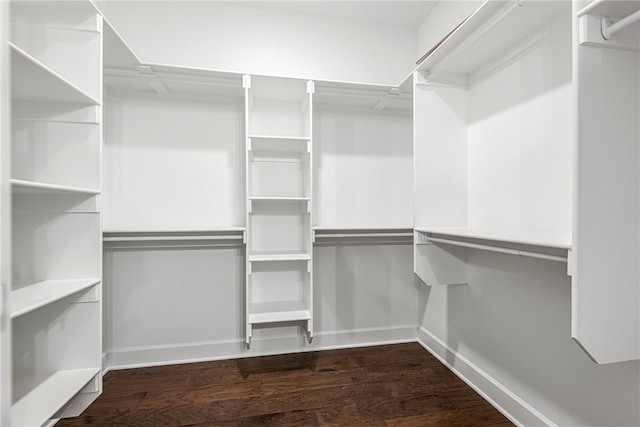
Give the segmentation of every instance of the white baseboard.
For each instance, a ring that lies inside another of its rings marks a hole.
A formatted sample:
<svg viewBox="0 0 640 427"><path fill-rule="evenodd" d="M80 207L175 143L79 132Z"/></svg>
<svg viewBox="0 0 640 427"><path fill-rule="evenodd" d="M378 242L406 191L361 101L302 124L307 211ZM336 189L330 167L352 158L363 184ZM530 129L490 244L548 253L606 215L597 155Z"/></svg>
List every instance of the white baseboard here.
<svg viewBox="0 0 640 427"><path fill-rule="evenodd" d="M406 342L415 342L417 338L415 325L404 325L390 328L375 328L352 330L319 332L315 334L312 344L308 344L305 337L301 335L252 340L250 350L246 349L244 340L234 340L192 343L173 345L110 349L103 359L103 366L104 372L114 369L119 369L228 359L290 353L391 344Z"/></svg>
<svg viewBox="0 0 640 427"><path fill-rule="evenodd" d="M510 420L518 426L556 426L556 425L499 382L424 328L420 327L418 331L418 342L428 351Z"/></svg>

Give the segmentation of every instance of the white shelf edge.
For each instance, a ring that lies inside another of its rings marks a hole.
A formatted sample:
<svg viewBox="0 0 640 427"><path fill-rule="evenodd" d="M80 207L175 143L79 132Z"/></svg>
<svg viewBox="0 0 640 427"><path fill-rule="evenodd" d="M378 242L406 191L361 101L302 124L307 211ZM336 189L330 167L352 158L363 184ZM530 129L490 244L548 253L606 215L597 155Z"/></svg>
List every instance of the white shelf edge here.
<svg viewBox="0 0 640 427"><path fill-rule="evenodd" d="M303 301L283 301L281 302L253 303L250 306L249 320L247 321L252 324L297 321L307 320L311 319L311 312Z"/></svg>
<svg viewBox="0 0 640 427"><path fill-rule="evenodd" d="M86 279L58 280L50 280L38 282L18 289L11 292L11 319L30 312L59 300L80 291L87 289L100 283L101 278L90 278Z"/></svg>
<svg viewBox="0 0 640 427"><path fill-rule="evenodd" d="M156 234L167 233L200 233L202 234L207 233L230 232L237 232L246 231L246 227L238 226L231 226L229 227L196 228L191 229L187 228L181 229L103 229L103 234L115 234L138 233Z"/></svg>
<svg viewBox="0 0 640 427"><path fill-rule="evenodd" d="M283 253L279 254L252 254L248 256L248 262L258 262L281 261L300 261L311 260L311 255L307 253Z"/></svg>
<svg viewBox="0 0 640 427"><path fill-rule="evenodd" d="M278 140L283 140L296 141L305 142L311 140L311 137L299 136L283 136L271 135L253 134L249 134L247 138L251 139L255 139Z"/></svg>
<svg viewBox="0 0 640 427"><path fill-rule="evenodd" d="M501 230L458 228L421 227L414 230L417 232L427 234L435 234L445 236L483 240L506 243L535 246L558 249L567 250L571 248L571 236L558 233L547 233L525 232Z"/></svg>
<svg viewBox="0 0 640 427"><path fill-rule="evenodd" d="M340 225L332 226L323 225L320 225L312 227L313 230L322 231L370 231L375 232L382 231L399 232L409 230L413 231L414 227L412 226L393 226L389 227L377 226L372 227L350 226L344 226Z"/></svg>
<svg viewBox="0 0 640 427"><path fill-rule="evenodd" d="M56 372L47 378L40 384L11 406L11 414L12 424L18 426L29 426L42 425L48 420L100 372L100 368L87 368L89 369L66 370Z"/></svg>
<svg viewBox="0 0 640 427"><path fill-rule="evenodd" d="M82 125L90 125L92 126L101 124L100 122L94 121L83 121L75 120L77 121L69 120L56 120L40 119L30 118L12 117L12 122L27 122L42 123L59 124Z"/></svg>
<svg viewBox="0 0 640 427"><path fill-rule="evenodd" d="M54 79L76 93L82 98L84 98L87 103L95 105L101 105L100 101L96 99L59 74L18 46L11 42L8 42L10 49L21 56L25 60L30 63L35 67L48 74Z"/></svg>
<svg viewBox="0 0 640 427"><path fill-rule="evenodd" d="M247 198L252 201L275 201L273 202L282 201L284 202L289 201L310 201L312 197L261 197L259 196L257 197L252 196Z"/></svg>
<svg viewBox="0 0 640 427"><path fill-rule="evenodd" d="M93 189L78 187L46 183L16 179L11 179L12 191L19 194L28 193L71 193L93 195L97 195L102 192L98 189Z"/></svg>
<svg viewBox="0 0 640 427"><path fill-rule="evenodd" d="M96 35L100 34L100 30L93 28L80 28L57 26L52 26L44 24L40 24L21 22L12 22L10 26L22 27L37 28L41 28L47 30L66 32L79 33L83 33Z"/></svg>
<svg viewBox="0 0 640 427"><path fill-rule="evenodd" d="M110 236L103 237L103 242L133 242L156 241L164 242L169 241L186 241L219 240L239 240L243 239L243 235L182 235L178 234L176 235L154 236L116 236L108 237Z"/></svg>

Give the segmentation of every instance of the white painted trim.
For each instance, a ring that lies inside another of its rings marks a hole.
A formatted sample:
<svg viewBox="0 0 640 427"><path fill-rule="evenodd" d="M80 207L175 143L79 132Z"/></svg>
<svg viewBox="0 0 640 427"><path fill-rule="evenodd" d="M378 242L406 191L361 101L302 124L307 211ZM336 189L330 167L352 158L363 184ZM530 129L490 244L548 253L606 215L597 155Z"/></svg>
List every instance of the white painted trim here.
<svg viewBox="0 0 640 427"><path fill-rule="evenodd" d="M555 424L498 381L448 345L423 327L418 327L418 343L428 351L455 374L516 425L523 426L542 425L556 427Z"/></svg>
<svg viewBox="0 0 640 427"><path fill-rule="evenodd" d="M373 328L337 331L315 332L312 345L307 343L304 335L261 339L254 337L251 344L251 349L247 351L244 339L224 340L207 342L176 344L161 346L152 346L109 349L103 360L103 373L113 370L186 363L221 360L280 354L383 345L417 341L415 324L387 328Z"/></svg>

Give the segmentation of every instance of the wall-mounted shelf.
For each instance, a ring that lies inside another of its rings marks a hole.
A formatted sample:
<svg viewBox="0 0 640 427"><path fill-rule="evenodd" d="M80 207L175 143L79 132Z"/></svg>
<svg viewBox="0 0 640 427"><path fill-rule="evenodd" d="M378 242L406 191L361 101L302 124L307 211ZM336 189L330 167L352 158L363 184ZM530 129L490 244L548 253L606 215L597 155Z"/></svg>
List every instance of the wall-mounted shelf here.
<svg viewBox="0 0 640 427"><path fill-rule="evenodd" d="M42 425L51 418L75 395L100 372L100 368L91 368L87 369L67 370L57 371L47 378L42 380L36 388L13 404L11 410L12 425L19 426L31 426ZM27 378L27 382L36 382L35 378ZM16 388L22 388L21 384L16 384Z"/></svg>
<svg viewBox="0 0 640 427"><path fill-rule="evenodd" d="M337 106L355 108L360 108L379 111L402 112L411 112L413 104L412 87L401 88L397 87L382 85L376 85L329 81L316 81L316 92L314 98L315 104L319 106L327 105L333 108Z"/></svg>
<svg viewBox="0 0 640 427"><path fill-rule="evenodd" d="M248 256L248 262L260 262L283 261L306 261L311 260L311 255L307 253L255 253Z"/></svg>
<svg viewBox="0 0 640 427"><path fill-rule="evenodd" d="M245 240L246 227L222 227L220 228L172 230L104 230L103 235L103 240L106 249L112 250L121 249L141 249L196 248L207 248L243 244Z"/></svg>
<svg viewBox="0 0 640 427"><path fill-rule="evenodd" d="M253 324L282 322L311 320L311 312L304 301L278 301L274 302L253 303L250 307L249 322Z"/></svg>
<svg viewBox="0 0 640 427"><path fill-rule="evenodd" d="M132 50L115 29L111 23L105 18L103 28L103 66L107 69L132 69L140 62L135 54Z"/></svg>
<svg viewBox="0 0 640 427"><path fill-rule="evenodd" d="M11 317L14 318L25 314L78 292L89 288L97 284L102 280L99 278L92 278L88 279L58 280L50 280L39 282L25 286L17 287L14 284L14 289L11 293L11 299L12 303L11 310Z"/></svg>
<svg viewBox="0 0 640 427"><path fill-rule="evenodd" d="M261 135L249 135L248 137L249 143L248 150L252 152L276 152L299 153L309 153L309 144L310 138L306 137L267 136Z"/></svg>
<svg viewBox="0 0 640 427"><path fill-rule="evenodd" d="M531 34L536 34L536 30L570 6L569 2L553 1L513 0L508 1L494 0L487 0L469 17L434 48L417 67L416 71L422 72L426 80L431 83L441 83L468 88L478 83L513 61L541 40L541 35L537 34L533 38L529 38Z"/></svg>
<svg viewBox="0 0 640 427"><path fill-rule="evenodd" d="M14 179L12 179L11 182L13 193L18 194L77 194L96 195L101 193L99 189L94 189L61 185Z"/></svg>
<svg viewBox="0 0 640 427"><path fill-rule="evenodd" d="M242 94L242 79L240 74L214 70L152 63L141 63L132 68L105 68L105 83L107 87L132 91L141 92L163 96L181 97L191 99L206 99L210 101L212 97L240 98ZM120 61L116 57L113 61Z"/></svg>
<svg viewBox="0 0 640 427"><path fill-rule="evenodd" d="M557 249L569 249L571 245L571 236L566 234L554 233L532 232L505 230L499 230L479 229L456 227L432 227L427 228L416 228L415 231L429 235L444 238L450 237L461 238L475 239L496 242L497 245L502 244L512 244L527 245Z"/></svg>
<svg viewBox="0 0 640 427"><path fill-rule="evenodd" d="M313 227L314 233L314 244L324 244L349 243L353 244L358 243L366 243L370 244L374 243L387 244L409 244L413 243L413 228L409 227L396 228L368 227L370 228L354 227L328 226L318 226Z"/></svg>
<svg viewBox="0 0 640 427"><path fill-rule="evenodd" d="M14 99L21 100L50 102L63 100L69 103L100 105L100 102L54 71L14 44L10 43L11 51L12 77L12 94Z"/></svg>
<svg viewBox="0 0 640 427"><path fill-rule="evenodd" d="M312 199L309 197L249 197L249 200L253 201L262 202L298 202L309 201Z"/></svg>
<svg viewBox="0 0 640 427"><path fill-rule="evenodd" d="M568 255L571 248L571 239L569 235L548 233L460 228L415 228L414 272L428 285L440 285L463 284L468 283L467 267L467 250L481 250L517 256L521 256L557 262L568 262ZM572 267L568 266L568 272Z"/></svg>

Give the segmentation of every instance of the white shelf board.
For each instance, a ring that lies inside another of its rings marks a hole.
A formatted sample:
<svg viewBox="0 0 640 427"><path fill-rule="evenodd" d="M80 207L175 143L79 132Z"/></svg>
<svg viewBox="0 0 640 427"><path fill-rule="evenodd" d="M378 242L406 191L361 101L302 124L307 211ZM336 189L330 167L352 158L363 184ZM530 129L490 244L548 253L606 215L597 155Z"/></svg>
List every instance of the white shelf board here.
<svg viewBox="0 0 640 427"><path fill-rule="evenodd" d="M15 194L59 194L70 193L79 194L96 195L101 193L99 189L93 189L61 185L15 179L11 179L12 191Z"/></svg>
<svg viewBox="0 0 640 427"><path fill-rule="evenodd" d="M249 197L249 200L254 201L277 202L292 202L305 201L309 201L312 199L309 197Z"/></svg>
<svg viewBox="0 0 640 427"><path fill-rule="evenodd" d="M428 80L449 82L453 80L464 81L463 86L470 86L500 68L500 64L510 61L521 49L517 46L538 32L541 27L563 11L570 9L570 3L562 1L549 1L521 0L521 6L517 1L487 0L463 23L449 35L417 66L416 70L426 72Z"/></svg>
<svg viewBox="0 0 640 427"><path fill-rule="evenodd" d="M55 372L12 405L11 412L12 425L19 426L41 426L48 420L100 372L100 368L90 368L88 369L68 370ZM24 379L17 379L18 384L16 388L26 388L26 383L37 382L38 378L29 377Z"/></svg>
<svg viewBox="0 0 640 427"><path fill-rule="evenodd" d="M352 83L325 81L315 81L314 104L319 105L354 107L372 109L380 111L384 110L399 111L412 111L413 105L413 88L406 86L402 88L395 86L382 85L358 83Z"/></svg>
<svg viewBox="0 0 640 427"><path fill-rule="evenodd" d="M436 234L442 236L487 240L498 242L536 246L559 249L569 249L571 246L571 236L568 234L501 230L462 228L442 228L434 227L432 228L417 228L414 230L421 233Z"/></svg>
<svg viewBox="0 0 640 427"><path fill-rule="evenodd" d="M107 19L105 19L103 27L104 65L105 68L110 68L131 69L140 62L131 49Z"/></svg>
<svg viewBox="0 0 640 427"><path fill-rule="evenodd" d="M311 319L311 313L304 301L278 301L276 302L270 302L254 303L250 305L249 323L253 324L294 321L307 320Z"/></svg>
<svg viewBox="0 0 640 427"><path fill-rule="evenodd" d="M14 44L9 43L11 48L12 84L12 98L17 100L44 101L100 105L100 102L67 80L35 58Z"/></svg>
<svg viewBox="0 0 640 427"><path fill-rule="evenodd" d="M241 232L246 230L246 227L238 226L231 226L227 227L210 227L178 228L174 229L170 228L162 229L135 229L131 228L109 229L104 229L103 234L114 233L112 234L138 233L157 234L172 233L176 234L181 233L191 233L208 234L213 233L236 232Z"/></svg>
<svg viewBox="0 0 640 427"><path fill-rule="evenodd" d="M288 136L266 135L261 135L251 134L247 137L254 140L260 139L263 140L283 140L298 141L305 142L303 141L308 141L312 138L308 137L300 136Z"/></svg>
<svg viewBox="0 0 640 427"><path fill-rule="evenodd" d="M280 261L303 261L311 259L311 255L307 253L299 253L255 253L248 256L248 260L251 262L257 262Z"/></svg>
<svg viewBox="0 0 640 427"><path fill-rule="evenodd" d="M595 0L587 6L579 11L576 15L581 16L586 14L591 15L619 19L624 18L639 10L640 10L640 1L634 0L629 1Z"/></svg>
<svg viewBox="0 0 640 427"><path fill-rule="evenodd" d="M51 280L43 281L21 287L11 292L11 317L14 318L59 300L63 298L98 284L102 280L99 278L89 278L87 279L59 280Z"/></svg>
<svg viewBox="0 0 640 427"><path fill-rule="evenodd" d="M123 68L123 64L118 64L114 58L112 66L105 67L104 79L106 87L155 93L165 96L173 96L186 97L190 99L199 99L214 96L232 97L240 102L243 94L242 81L242 74L206 69L154 63L143 63L137 64L133 67Z"/></svg>
<svg viewBox="0 0 640 427"><path fill-rule="evenodd" d="M372 227L350 226L338 225L320 225L312 227L315 231L361 231L380 232L384 231L395 232L401 232L409 230L412 231L414 226L410 225L400 227L396 226L388 227L378 226L380 227Z"/></svg>
<svg viewBox="0 0 640 427"><path fill-rule="evenodd" d="M249 148L251 151L276 152L287 152L300 153L308 151L310 138L306 137L292 137L270 136L249 136L250 142Z"/></svg>

